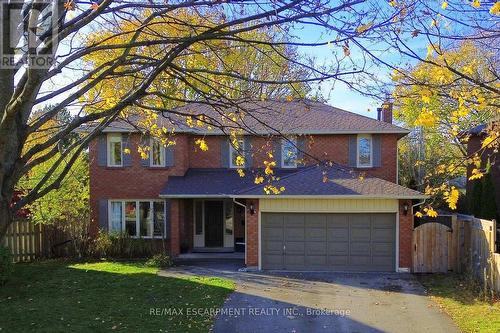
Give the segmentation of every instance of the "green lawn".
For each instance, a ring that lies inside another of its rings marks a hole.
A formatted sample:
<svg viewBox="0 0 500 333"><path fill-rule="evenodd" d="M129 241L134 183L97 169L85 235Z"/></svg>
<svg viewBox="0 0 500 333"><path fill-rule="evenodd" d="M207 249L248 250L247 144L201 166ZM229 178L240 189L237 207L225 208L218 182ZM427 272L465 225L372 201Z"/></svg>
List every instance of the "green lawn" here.
<svg viewBox="0 0 500 333"><path fill-rule="evenodd" d="M44 262L32 264L16 264L13 278L4 286L0 288L0 332L108 332L112 331L133 332L207 332L212 323L213 319L209 312L194 316L186 316L187 308L216 308L222 305L227 296L234 290L234 285L231 281L219 278L203 277L191 277L181 278L163 277L156 275L157 269L143 266L142 263L128 263L106 262L78 264L72 264L60 262ZM167 314L160 309L183 309L183 315ZM157 314L151 313L159 310Z"/></svg>
<svg viewBox="0 0 500 333"><path fill-rule="evenodd" d="M480 297L478 292L458 276L455 275L431 274L425 275L418 275L418 279L424 286L433 300L437 302L451 317L461 330L465 332L500 332L500 301L492 302L485 301L484 297Z"/></svg>

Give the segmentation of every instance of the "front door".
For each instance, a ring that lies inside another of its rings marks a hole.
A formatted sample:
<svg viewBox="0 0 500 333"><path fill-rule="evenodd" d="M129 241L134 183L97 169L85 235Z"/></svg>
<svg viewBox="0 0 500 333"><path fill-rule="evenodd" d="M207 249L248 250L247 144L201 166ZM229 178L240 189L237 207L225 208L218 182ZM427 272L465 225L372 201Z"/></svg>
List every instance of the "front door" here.
<svg viewBox="0 0 500 333"><path fill-rule="evenodd" d="M205 201L205 247L223 247L223 206L224 208L223 201Z"/></svg>

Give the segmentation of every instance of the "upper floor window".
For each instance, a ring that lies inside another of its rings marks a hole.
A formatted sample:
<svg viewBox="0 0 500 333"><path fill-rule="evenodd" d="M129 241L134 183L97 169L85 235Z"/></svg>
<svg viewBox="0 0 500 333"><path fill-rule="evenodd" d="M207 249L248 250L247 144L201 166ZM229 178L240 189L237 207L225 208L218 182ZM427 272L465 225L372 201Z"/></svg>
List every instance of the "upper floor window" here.
<svg viewBox="0 0 500 333"><path fill-rule="evenodd" d="M107 152L107 162L108 166L123 166L122 159L122 134L118 133L107 134L107 143L108 147Z"/></svg>
<svg viewBox="0 0 500 333"><path fill-rule="evenodd" d="M282 139L281 150L281 154L282 158L281 165L284 168L293 168L297 167L297 157L298 155L297 142L296 138L290 138L288 139Z"/></svg>
<svg viewBox="0 0 500 333"><path fill-rule="evenodd" d="M373 161L373 154L372 135L358 135L357 140L357 167L372 167Z"/></svg>
<svg viewBox="0 0 500 333"><path fill-rule="evenodd" d="M230 144L230 148L229 151L230 155L229 157L230 163L230 167L233 168L242 168L245 166L245 162L243 152L245 148L244 145L244 140L242 139L238 139L237 142L237 146L236 148L234 144Z"/></svg>
<svg viewBox="0 0 500 333"><path fill-rule="evenodd" d="M156 167L161 167L165 166L165 150L162 144L158 140L152 139L151 140L151 152L150 156L151 160L151 166Z"/></svg>

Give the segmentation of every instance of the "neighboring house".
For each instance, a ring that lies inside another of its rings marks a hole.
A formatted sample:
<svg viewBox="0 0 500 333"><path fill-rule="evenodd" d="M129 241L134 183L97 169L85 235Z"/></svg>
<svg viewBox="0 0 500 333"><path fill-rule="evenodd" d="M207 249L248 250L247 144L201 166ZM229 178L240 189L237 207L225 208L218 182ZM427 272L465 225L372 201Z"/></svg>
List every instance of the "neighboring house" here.
<svg viewBox="0 0 500 333"><path fill-rule="evenodd" d="M482 167L484 166L489 162L491 165L490 174L490 178L494 188L497 211L497 215L500 216L500 159L497 152L494 152L493 149L485 149L481 154ZM487 124L482 124L473 128L468 131L467 152L468 156L471 156L481 150L482 143L486 136L487 132ZM475 180L471 181L468 180L466 186L468 196L472 193L473 187ZM467 180L471 176L474 165L470 164L467 168ZM498 120L494 125L498 127L499 125ZM474 198L470 199L474 201Z"/></svg>
<svg viewBox="0 0 500 333"><path fill-rule="evenodd" d="M167 238L171 256L178 256L181 250L206 252L244 250L246 266L264 269L370 271L407 271L411 268L413 219L412 200L423 199L423 195L410 189L397 185L397 141L409 131L392 124L392 107L386 107L380 113L381 121L352 113L317 102L296 100L247 103L243 106L258 116L262 123L247 115L244 121L252 130L252 134L244 135L241 140L245 157L246 176L241 178L236 171L235 159L238 154L229 143L228 137L215 130L207 131L176 124L175 145L165 148L143 136L130 125L117 121L107 128L101 136L90 145L90 198L94 220L93 233L99 227L106 230L123 231L134 237ZM280 195L265 195L262 184L254 184L255 172L262 169L269 151L273 152L277 165L275 172L280 178L275 185L286 188ZM177 110L197 114L215 112L203 104L191 104ZM135 148L141 141L151 145L150 159L143 160ZM209 146L208 151L200 151L194 140L204 137ZM286 136L292 143L272 135L276 130ZM172 119L159 119L160 125L172 126ZM332 164L321 164L318 160L336 162ZM124 148L130 148L132 154L124 154Z"/></svg>

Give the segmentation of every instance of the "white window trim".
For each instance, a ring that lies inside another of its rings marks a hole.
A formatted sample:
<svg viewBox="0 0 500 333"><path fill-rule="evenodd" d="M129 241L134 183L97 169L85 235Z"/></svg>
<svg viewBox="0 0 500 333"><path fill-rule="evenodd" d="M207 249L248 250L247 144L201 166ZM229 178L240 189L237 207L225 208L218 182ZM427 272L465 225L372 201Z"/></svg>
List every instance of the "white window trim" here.
<svg viewBox="0 0 500 333"><path fill-rule="evenodd" d="M357 167L360 168L369 168L373 167L373 139L371 134L358 134L357 137L356 149L357 157L356 155L357 163ZM360 144L360 140L366 138L370 140L370 163L368 164L360 164L360 148L359 150Z"/></svg>
<svg viewBox="0 0 500 333"><path fill-rule="evenodd" d="M150 144L150 166L153 167L157 168L158 167L165 167L166 163L166 157L165 150L162 144L158 141L152 138L151 137ZM153 153L154 153L153 148L153 144L156 142L160 144L160 164L158 165L156 165L152 162L154 162Z"/></svg>
<svg viewBox="0 0 500 333"><path fill-rule="evenodd" d="M292 169L293 168L297 168L297 161L298 155L297 140L294 136L293 138L283 139L281 141L281 167L284 168L288 168ZM295 163L292 165L285 165L285 155L284 157L285 151L284 152L285 144L287 141L291 142L294 146L296 150L296 156Z"/></svg>
<svg viewBox="0 0 500 333"><path fill-rule="evenodd" d="M154 202L164 202L164 216L165 218L163 222L164 229L163 232L163 236L129 236L132 238L155 239L159 239L166 238L167 234L166 226L166 222L169 217L167 215L167 204L165 200L157 199L109 199L108 202L108 232L112 231L112 227L111 218L112 214L111 209L111 202L122 202L122 212L121 231L124 232L126 231L125 222L125 202L135 202L136 206L136 234L139 234L140 229L139 208L139 202L149 202L151 211L152 211L154 215ZM152 230L154 234L154 225L152 225ZM153 224L154 219L151 219L151 223Z"/></svg>
<svg viewBox="0 0 500 333"><path fill-rule="evenodd" d="M122 137L121 133L108 133L106 143L107 147L106 152L107 150L107 166L110 167L122 167L123 165L123 148ZM120 160L121 164L111 164L111 155L112 153L110 147L110 143L112 142L119 142L121 146L120 150L121 156Z"/></svg>
<svg viewBox="0 0 500 333"><path fill-rule="evenodd" d="M195 239L199 239L197 244L204 244L201 246L194 246L197 247L205 247L205 221L206 217L205 212L205 203L208 201L218 201L223 203L223 222L222 220L223 228L223 248L234 248L235 232L235 214L234 205L233 201L230 201L222 199L195 199L193 206L193 242L196 243ZM201 203L202 209L202 234L196 234L196 204L197 202ZM232 233L230 234L226 233L226 220L225 213L226 215L226 210L229 205L233 205L232 218Z"/></svg>
<svg viewBox="0 0 500 333"><path fill-rule="evenodd" d="M247 162L246 159L244 165L235 165L233 164L232 153L234 152L238 152L233 146L230 142L229 145L229 164L230 168L237 169L245 168ZM240 142L241 140L240 149L243 153L245 149L245 140L243 139L238 139Z"/></svg>

